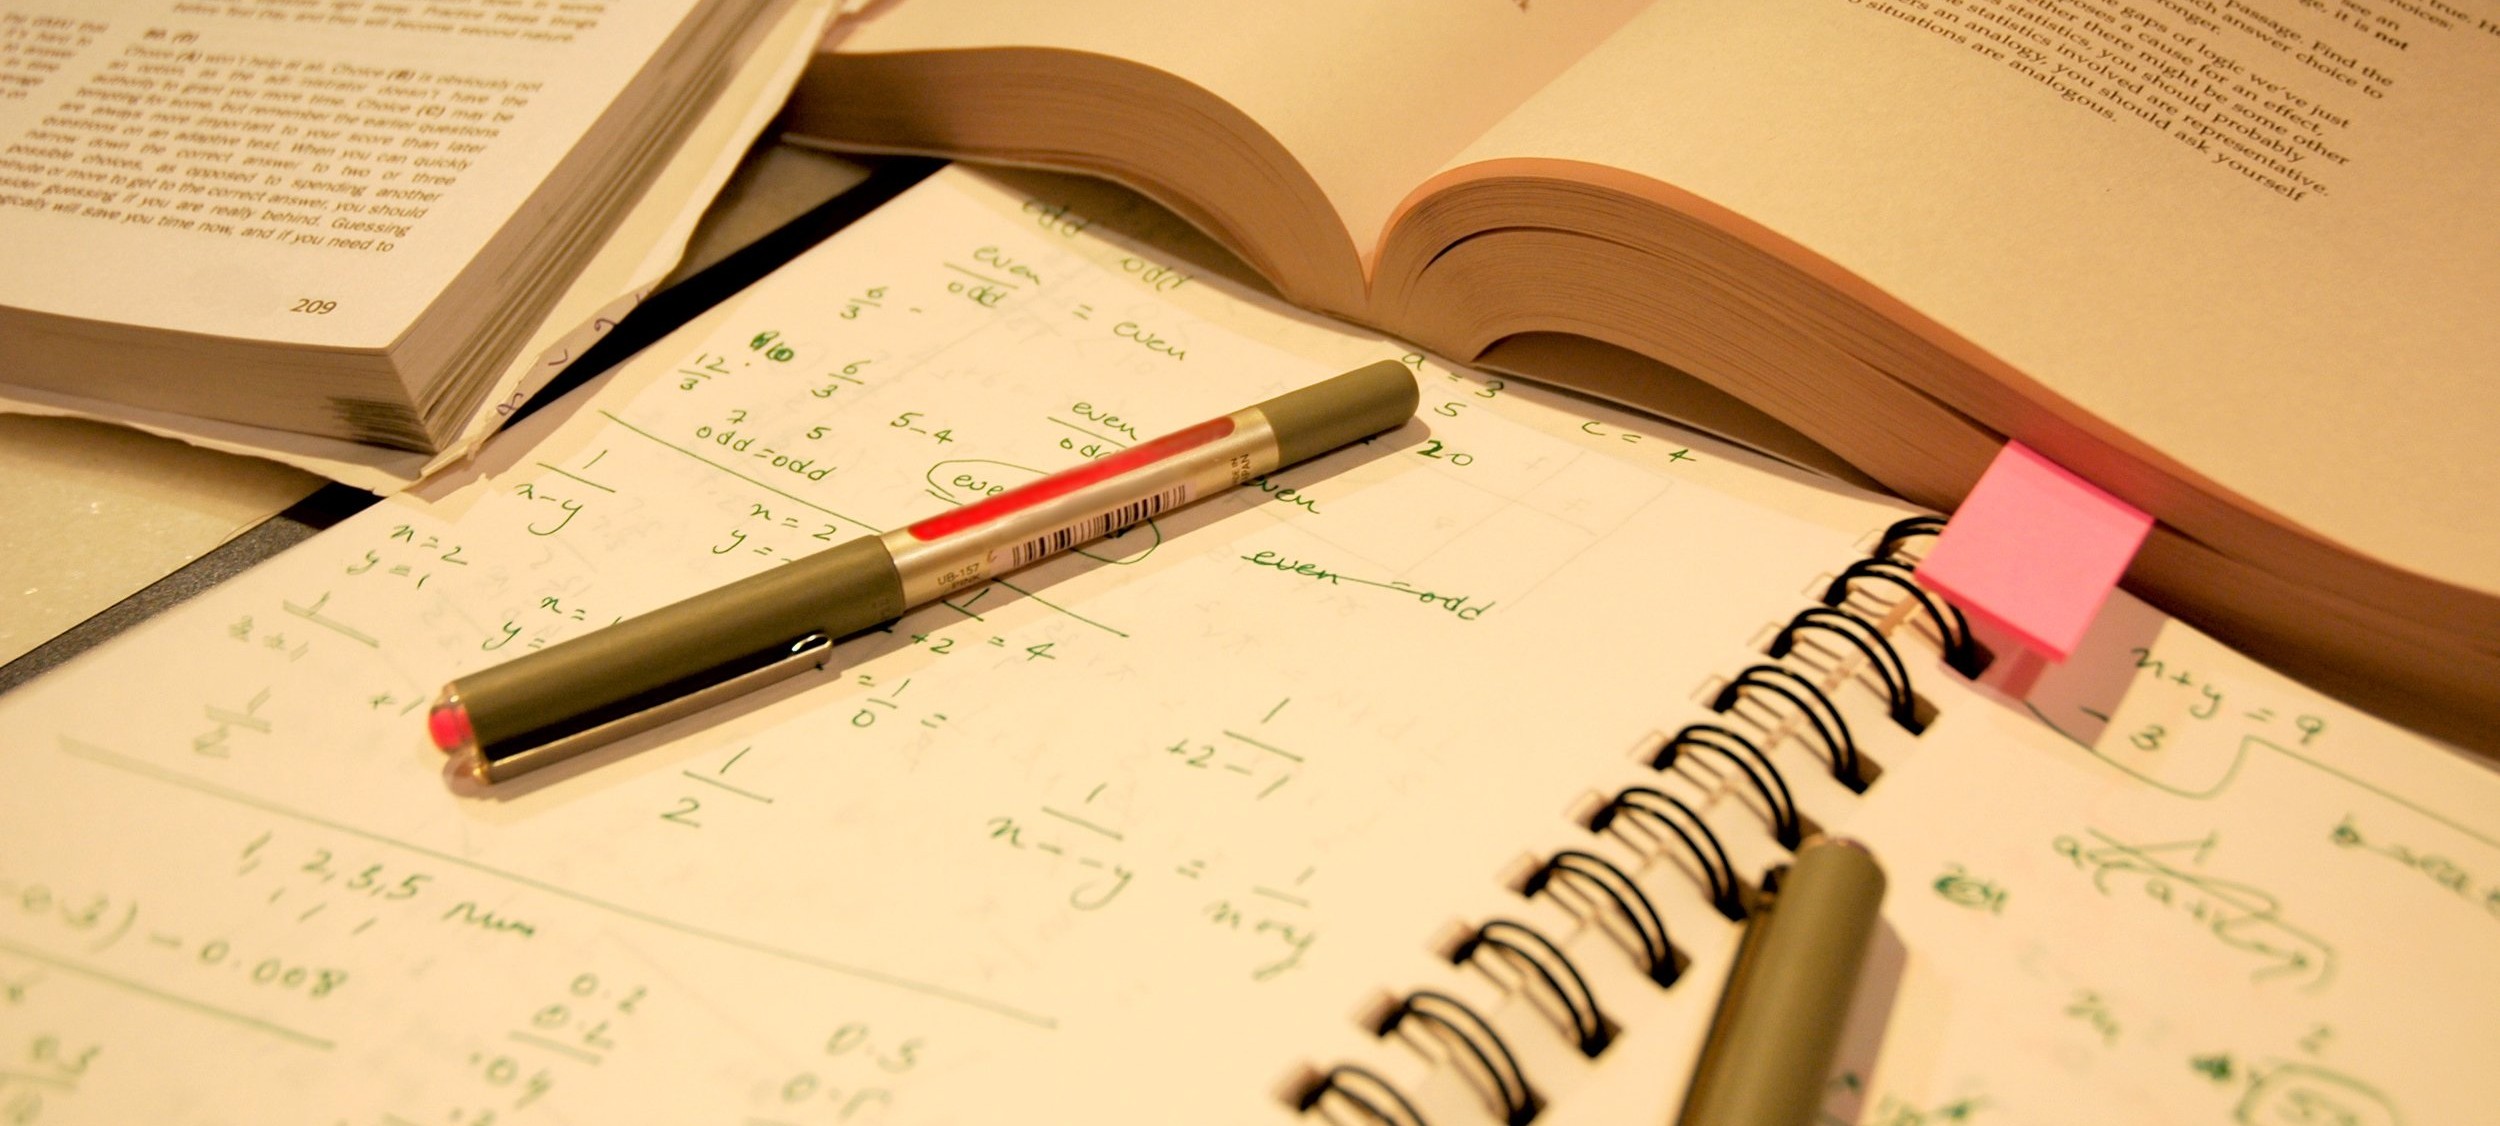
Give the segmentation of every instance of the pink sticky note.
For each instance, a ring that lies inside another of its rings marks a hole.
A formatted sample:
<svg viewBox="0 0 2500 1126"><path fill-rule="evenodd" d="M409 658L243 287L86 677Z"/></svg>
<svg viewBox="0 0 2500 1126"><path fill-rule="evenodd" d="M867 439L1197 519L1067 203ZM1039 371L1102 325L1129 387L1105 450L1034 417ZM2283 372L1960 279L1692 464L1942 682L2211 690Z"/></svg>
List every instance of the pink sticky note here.
<svg viewBox="0 0 2500 1126"><path fill-rule="evenodd" d="M2152 518L2016 443L2008 443L1949 521L1915 571L1919 581L1939 591L1973 617L1988 621L2039 653L2060 661L2072 653L2151 528Z"/></svg>

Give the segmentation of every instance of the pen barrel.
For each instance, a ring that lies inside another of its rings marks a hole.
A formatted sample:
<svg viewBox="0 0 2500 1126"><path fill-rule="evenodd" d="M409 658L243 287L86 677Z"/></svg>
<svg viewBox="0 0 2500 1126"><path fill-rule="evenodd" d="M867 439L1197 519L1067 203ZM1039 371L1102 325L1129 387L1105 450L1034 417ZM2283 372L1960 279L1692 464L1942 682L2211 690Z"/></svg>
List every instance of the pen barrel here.
<svg viewBox="0 0 2500 1126"><path fill-rule="evenodd" d="M862 538L452 682L429 716L430 734L447 751L473 755L469 770L482 781L497 782L823 663L831 641L901 616L906 610L1044 559L1276 469L1392 428L1412 415L1419 394L1412 372L1396 361L1382 361L872 538Z"/></svg>
<svg viewBox="0 0 2500 1126"><path fill-rule="evenodd" d="M575 720L706 674L814 631L835 639L898 617L904 609L901 582L892 559L878 539L866 536L456 680L449 689L466 709L481 754L491 762L503 749L533 742L551 718Z"/></svg>
<svg viewBox="0 0 2500 1126"><path fill-rule="evenodd" d="M1806 1126L1818 1120L1828 1078L1867 948L1877 924L1885 878L1873 858L1855 842L1819 838L1803 846L1781 882L1769 911L1757 914L1742 944L1686 1098L1679 1126Z"/></svg>
<svg viewBox="0 0 2500 1126"><path fill-rule="evenodd" d="M1276 435L1277 467L1291 466L1397 427L1412 417L1420 401L1414 371L1397 361L1384 359L1317 384L1266 400L1251 408L1261 415Z"/></svg>
<svg viewBox="0 0 2500 1126"><path fill-rule="evenodd" d="M919 606L1111 534L1226 489L1393 428L1412 416L1419 397L1412 371L1396 361L1382 361L1172 433L886 534L882 539L901 573L906 604Z"/></svg>
<svg viewBox="0 0 2500 1126"><path fill-rule="evenodd" d="M1277 438L1263 416L1254 407L1214 419L886 534L881 539L901 573L905 603L919 606L1031 565L1250 480L1277 467Z"/></svg>

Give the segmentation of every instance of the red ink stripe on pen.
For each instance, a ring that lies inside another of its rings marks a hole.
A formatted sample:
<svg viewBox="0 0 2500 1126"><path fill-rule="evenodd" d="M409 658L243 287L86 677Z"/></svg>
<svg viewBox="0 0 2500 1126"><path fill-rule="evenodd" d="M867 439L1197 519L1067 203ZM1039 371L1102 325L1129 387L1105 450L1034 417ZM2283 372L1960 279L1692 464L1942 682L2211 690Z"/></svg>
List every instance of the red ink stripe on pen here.
<svg viewBox="0 0 2500 1126"><path fill-rule="evenodd" d="M910 525L907 530L917 540L927 542L972 529L1009 514L1030 508L1229 436L1236 429L1232 417L1212 419L1081 466Z"/></svg>

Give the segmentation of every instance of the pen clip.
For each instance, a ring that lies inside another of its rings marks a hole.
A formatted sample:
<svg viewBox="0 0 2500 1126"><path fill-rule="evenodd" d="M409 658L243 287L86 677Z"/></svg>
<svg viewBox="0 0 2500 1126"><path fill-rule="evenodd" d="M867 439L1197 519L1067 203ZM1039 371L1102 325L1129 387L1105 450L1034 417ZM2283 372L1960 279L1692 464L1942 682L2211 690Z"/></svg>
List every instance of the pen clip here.
<svg viewBox="0 0 2500 1126"><path fill-rule="evenodd" d="M497 782L696 713L810 669L821 668L829 661L833 640L823 633L811 633L725 662L708 671L671 683L579 718L560 729L541 728L506 742L527 744L510 752L480 746L470 767L480 782Z"/></svg>

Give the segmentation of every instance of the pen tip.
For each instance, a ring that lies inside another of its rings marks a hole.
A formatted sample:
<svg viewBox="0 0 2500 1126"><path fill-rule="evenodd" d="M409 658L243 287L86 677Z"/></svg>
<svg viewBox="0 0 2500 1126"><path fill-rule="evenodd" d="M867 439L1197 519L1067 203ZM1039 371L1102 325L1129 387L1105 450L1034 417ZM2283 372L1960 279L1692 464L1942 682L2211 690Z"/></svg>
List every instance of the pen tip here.
<svg viewBox="0 0 2500 1126"><path fill-rule="evenodd" d="M465 706L457 701L447 701L434 706L429 713L428 724L430 737L437 748L447 753L456 751L470 744L474 738L474 732Z"/></svg>

